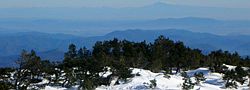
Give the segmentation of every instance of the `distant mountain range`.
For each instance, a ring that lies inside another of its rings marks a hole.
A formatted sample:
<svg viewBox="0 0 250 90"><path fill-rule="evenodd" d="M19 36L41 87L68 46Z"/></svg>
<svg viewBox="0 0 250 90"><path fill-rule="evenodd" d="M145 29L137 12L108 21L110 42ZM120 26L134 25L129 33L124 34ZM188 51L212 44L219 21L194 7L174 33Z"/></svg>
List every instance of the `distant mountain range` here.
<svg viewBox="0 0 250 90"><path fill-rule="evenodd" d="M228 19L238 19L245 20L247 17L249 20L250 13L249 8L232 8L214 7L210 7L190 6L180 5L161 3L155 3L155 4L139 7L127 7L121 8L99 7L81 7L77 8L77 7L73 8L65 7L57 7L53 8L45 7L21 8L0 8L0 18L35 18L42 19L47 18L60 19L89 20L138 20L136 19L144 20L153 19L164 18L168 18L193 17L203 17L207 18Z"/></svg>
<svg viewBox="0 0 250 90"><path fill-rule="evenodd" d="M102 36L84 37L75 36L66 34L52 34L36 32L22 32L18 33L6 32L1 32L0 35L0 66L10 66L14 64L14 60L18 59L18 54L24 49L29 50L33 49L37 51L40 56L44 59L47 59L55 61L62 60L64 53L67 49L69 44L72 43L76 44L79 48L85 46L91 49L92 45L97 41L108 40L112 39L115 37L121 39L125 39L133 41L141 41L145 40L149 42L154 41L159 35L163 35L177 41L179 40L184 42L188 46L192 48L198 48L203 50L203 53L207 53L212 50L222 49L224 50L228 50L232 52L236 51L240 53L240 55L250 55L250 35L225 35L223 36L206 33L202 33L187 31L188 30L176 29L154 30L143 30L135 29L133 30L115 31Z"/></svg>
<svg viewBox="0 0 250 90"><path fill-rule="evenodd" d="M98 21L92 20L94 21L78 20L71 20L49 19L0 19L0 32L28 32L32 31L48 33L59 33L57 32L68 34L87 37L94 36L102 36L108 33L119 30L136 29L150 30L169 29L182 29L189 30L195 32L211 33L213 34L220 35L235 34L233 35L242 34L250 35L250 21L244 20L221 20L206 18L188 17L184 17L186 18L171 18L148 20L106 20L102 21L102 20Z"/></svg>

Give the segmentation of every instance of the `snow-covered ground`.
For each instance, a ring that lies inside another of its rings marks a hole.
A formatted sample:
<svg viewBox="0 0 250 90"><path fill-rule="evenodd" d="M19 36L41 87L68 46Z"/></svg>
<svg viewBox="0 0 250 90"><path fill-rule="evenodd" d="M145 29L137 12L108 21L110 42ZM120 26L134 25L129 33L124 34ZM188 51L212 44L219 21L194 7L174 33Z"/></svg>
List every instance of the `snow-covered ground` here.
<svg viewBox="0 0 250 90"><path fill-rule="evenodd" d="M179 74L174 75L170 75L169 74L170 78L163 77L166 76L162 73L154 73L148 70L138 69L133 69L133 74L139 73L140 75L141 76L136 76L132 78L129 79L127 83L118 85L110 86L100 86L95 89L98 90L142 90L149 89L150 81L155 79L157 84L156 88L153 90L181 90L182 86L181 86L184 81L182 76ZM222 79L223 75L218 73L211 73L208 68L199 68L195 70L191 70L187 71L187 74L193 78L191 78L193 82L194 80L193 74L197 72L203 72L206 79L206 80L199 85L195 85L194 88L194 90L233 90L231 89L225 89L224 86L225 82ZM250 88L246 85L248 85L248 81L242 85L238 84L239 86L237 90L250 90ZM66 88L46 86L45 90L66 90ZM69 90L76 90L76 88L72 88Z"/></svg>

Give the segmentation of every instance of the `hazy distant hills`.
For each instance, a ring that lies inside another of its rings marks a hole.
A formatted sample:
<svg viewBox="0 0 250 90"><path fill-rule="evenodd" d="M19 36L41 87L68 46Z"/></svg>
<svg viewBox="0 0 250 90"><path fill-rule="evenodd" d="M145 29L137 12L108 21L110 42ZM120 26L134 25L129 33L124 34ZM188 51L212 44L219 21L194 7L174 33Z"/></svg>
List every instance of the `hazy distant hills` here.
<svg viewBox="0 0 250 90"><path fill-rule="evenodd" d="M196 17L216 18L218 19L222 18L223 19L244 19L249 18L250 14L250 12L248 8L232 8L212 7L208 7L190 6L180 5L161 3L155 3L155 4L139 7L127 7L121 8L99 7L81 7L77 8L77 7L73 8L65 7L57 7L53 8L45 7L23 8L0 8L0 18L41 18L39 19L47 18L60 19L89 20L133 20L137 19L144 20L151 19L164 18L168 18L173 17L171 18L180 17L191 17L189 16Z"/></svg>
<svg viewBox="0 0 250 90"><path fill-rule="evenodd" d="M56 33L60 32L61 33L70 34L87 37L92 36L101 36L113 31L121 30L134 29L144 29L148 30L167 29L182 29L189 30L195 32L202 32L216 34L216 35L221 34L225 35L228 34L245 34L250 35L250 21L234 20L220 20L205 18L189 17L185 17L187 18L168 18L164 19L142 20L103 20L98 21L76 20L71 20L49 19L0 19L0 33L1 31L16 32L21 32L34 31L48 33Z"/></svg>
<svg viewBox="0 0 250 90"><path fill-rule="evenodd" d="M142 30L138 30L134 30L116 31L110 33L102 36L84 37L75 36L71 35L63 34L53 34L34 32L9 33L0 33L0 56L0 66L5 65L12 65L17 58L19 53L24 49L29 50L34 48L43 59L58 60L62 60L63 54L67 49L70 43L75 43L78 47L86 46L90 49L96 41L103 40L109 40L115 37L121 39L125 39L135 41L141 41L145 40L151 42L160 35L164 35L176 41L180 40L184 42L188 46L194 48L198 48L202 49L204 53L208 53L209 51L214 50L220 49L232 51L238 51L242 55L250 55L250 46L249 48L250 42L250 36L246 35L230 35L222 36L205 33L200 33L177 29L154 30Z"/></svg>
<svg viewBox="0 0 250 90"><path fill-rule="evenodd" d="M49 33L53 33L60 32L64 33L77 35L82 36L95 36L104 35L110 32L118 30L135 29L151 29L149 30L158 29L185 29L190 30L196 32L203 32L215 34L246 34L250 35L250 20L249 22L250 10L247 8L233 8L211 7L186 6L184 5L176 5L161 3L157 3L141 7L128 7L120 8L98 7L66 8L65 7L49 8L44 7L28 8L0 8L0 32L1 28L13 31L35 31ZM203 17L201 18L194 18L196 17ZM208 19L210 18L216 18L214 19Z"/></svg>
<svg viewBox="0 0 250 90"><path fill-rule="evenodd" d="M69 42L70 39L76 38L75 36L60 34L52 34L33 32L21 32L17 33L1 33L0 36L0 42L1 40L0 48L1 46L0 54L1 54L0 56L13 55L17 54L21 49L25 49L29 50L34 49L40 51L45 51L57 48L61 48L64 45Z"/></svg>

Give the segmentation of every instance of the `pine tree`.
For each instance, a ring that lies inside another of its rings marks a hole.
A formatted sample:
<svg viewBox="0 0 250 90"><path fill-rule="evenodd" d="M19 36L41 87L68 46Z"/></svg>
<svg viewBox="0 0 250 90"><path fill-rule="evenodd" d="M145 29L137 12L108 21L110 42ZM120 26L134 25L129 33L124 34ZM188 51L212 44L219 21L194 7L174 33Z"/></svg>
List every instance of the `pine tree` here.
<svg viewBox="0 0 250 90"><path fill-rule="evenodd" d="M16 89L27 89L27 88L30 84L39 82L42 81L38 79L38 78L41 73L41 61L39 55L38 57L33 49L29 54L27 51L24 51L22 52L20 57L18 61L17 62L18 65L17 72L15 75L15 85Z"/></svg>
<svg viewBox="0 0 250 90"><path fill-rule="evenodd" d="M246 80L247 79L243 78L247 76L247 71L245 71L242 67L238 66L235 68L235 71L237 75L235 78L236 78L236 81L243 85Z"/></svg>
<svg viewBox="0 0 250 90"><path fill-rule="evenodd" d="M50 85L52 85L58 82L54 81L55 78L51 77L54 75L55 75L57 79L58 75L61 75L59 74L58 73L56 69L58 69L55 64L56 63L52 63L48 60L45 60L41 61L41 67L43 68L40 70L44 73L44 77L42 77L50 81L47 83Z"/></svg>
<svg viewBox="0 0 250 90"><path fill-rule="evenodd" d="M11 81L11 72L12 74L15 70L11 68L0 68L0 90L5 90L14 89L14 86Z"/></svg>
<svg viewBox="0 0 250 90"><path fill-rule="evenodd" d="M9 90L13 89L14 85L10 82L2 82L1 80L0 85L0 90Z"/></svg>
<svg viewBox="0 0 250 90"><path fill-rule="evenodd" d="M127 78L128 78L132 77L132 73L131 75L132 70L128 67L127 66L125 62L124 57L121 57L119 61L117 62L113 62L113 64L111 68L111 71L113 76L117 76L120 81L124 81L126 84Z"/></svg>
<svg viewBox="0 0 250 90"><path fill-rule="evenodd" d="M238 86L236 82L235 81L235 77L237 77L237 75L235 71L236 70L230 70L226 71L223 77L223 80L227 80L226 81L225 87L228 88L236 88L236 90Z"/></svg>
<svg viewBox="0 0 250 90"><path fill-rule="evenodd" d="M31 83L37 83L41 81L39 78L40 74L41 76L42 71L40 70L42 70L41 63L41 58L38 56L37 56L35 51L33 50L31 50L29 59L27 63L27 66L26 67L30 70L31 76L30 80L31 78Z"/></svg>
<svg viewBox="0 0 250 90"><path fill-rule="evenodd" d="M84 47L79 49L76 57L76 61L74 61L78 63L76 65L77 69L73 71L75 72L76 78L79 83L79 89L85 89L89 90L93 89L99 85L101 77L99 74L102 72L104 72L104 64L102 60L100 59L103 58L98 56L102 54L99 54L99 48L96 48L95 46L94 51L96 53L91 54L91 52ZM74 82L76 82L75 80Z"/></svg>
<svg viewBox="0 0 250 90"><path fill-rule="evenodd" d="M182 89L185 90L189 90L194 88L195 83L192 82L190 78L190 76L188 76L186 72L182 72L181 75L182 76L184 81L182 85Z"/></svg>
<svg viewBox="0 0 250 90"><path fill-rule="evenodd" d="M48 67L48 70L44 72L50 75L46 76L47 77L49 81L49 85L53 85L52 86L56 85L63 86L62 83L59 82L64 80L61 80L62 76L64 72L63 71L63 64L60 62L52 62L51 65L46 64L46 63L44 64L48 65L47 69ZM55 77L51 77L51 75L55 75Z"/></svg>
<svg viewBox="0 0 250 90"><path fill-rule="evenodd" d="M193 89L195 84L193 83L189 77L188 78L184 78L184 81L182 85L182 89L184 90L188 90Z"/></svg>
<svg viewBox="0 0 250 90"><path fill-rule="evenodd" d="M173 63L175 62L174 58L170 58L171 54L170 53L172 47L174 46L174 42L168 39L161 35L161 36L158 37L155 41L151 48L153 50L151 50L152 55L152 59L151 63L152 63L151 67L150 67L153 72L159 72L161 70L171 71L174 66Z"/></svg>
<svg viewBox="0 0 250 90"><path fill-rule="evenodd" d="M131 68L140 68L152 70L154 72L160 72L161 70L165 70L165 75L172 74L172 70L176 69L176 74L182 70L188 70L193 69L199 67L208 66L211 70L215 72L224 73L223 79L226 81L225 87L230 88L237 88L237 82L243 84L246 80L246 76L249 75L242 67L250 67L250 61L249 57L241 58L237 52L231 53L228 51L216 50L218 51L213 51L207 55L201 53L202 51L198 49L192 49L184 45L184 43L179 41L175 42L161 35L152 43L148 44L147 45L146 41L140 42L135 42L124 40L121 41L116 38L112 40L104 41L99 41L93 46L93 50L89 50L85 47L79 49L78 50L74 44L70 44L67 51L64 55L63 62L51 62L47 60L43 60L38 56L36 54L34 50L29 51L31 52L23 51L20 56L20 57L17 61L17 67L14 74L14 81L9 76L9 71L4 68L0 68L0 89L27 89L27 87L30 87L36 83L41 81L40 77L45 78L49 80L49 85L61 85L66 87L70 87L74 85L80 85L78 89L93 89L98 86L103 84L108 85L112 77L119 77L119 81L125 81L129 78L132 77L131 72L132 72ZM190 89L194 86L190 78L186 73L182 73L184 78L183 89ZM198 84L205 79L203 73L195 73L196 84ZM228 70L223 64L233 65L238 66L232 70ZM108 71L108 67L112 73L109 77L103 77L104 74L100 75L100 73L104 73ZM10 82L14 82L12 86ZM61 81L66 81L62 84ZM53 74L56 77L52 77ZM154 84L154 81L150 82Z"/></svg>
<svg viewBox="0 0 250 90"><path fill-rule="evenodd" d="M62 87L70 87L75 84L75 83L77 80L75 73L76 67L78 64L79 63L77 59L77 50L75 45L74 44L70 44L68 50L69 51L65 53L63 63L63 70L65 73L65 79L62 85L64 86Z"/></svg>
<svg viewBox="0 0 250 90"><path fill-rule="evenodd" d="M68 50L69 51L64 54L64 58L63 62L65 67L69 68L74 67L76 62L74 62L76 59L77 53L76 46L74 44L70 44Z"/></svg>

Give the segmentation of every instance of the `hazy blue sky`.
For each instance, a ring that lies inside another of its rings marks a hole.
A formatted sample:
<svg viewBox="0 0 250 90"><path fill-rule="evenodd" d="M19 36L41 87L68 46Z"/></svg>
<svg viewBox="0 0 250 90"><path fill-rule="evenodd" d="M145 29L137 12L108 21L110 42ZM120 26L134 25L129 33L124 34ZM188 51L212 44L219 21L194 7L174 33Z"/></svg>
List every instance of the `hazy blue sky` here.
<svg viewBox="0 0 250 90"><path fill-rule="evenodd" d="M18 7L131 7L148 5L159 2L161 2L173 4L183 5L200 6L219 7L239 8L250 8L250 0L0 0L0 8Z"/></svg>

